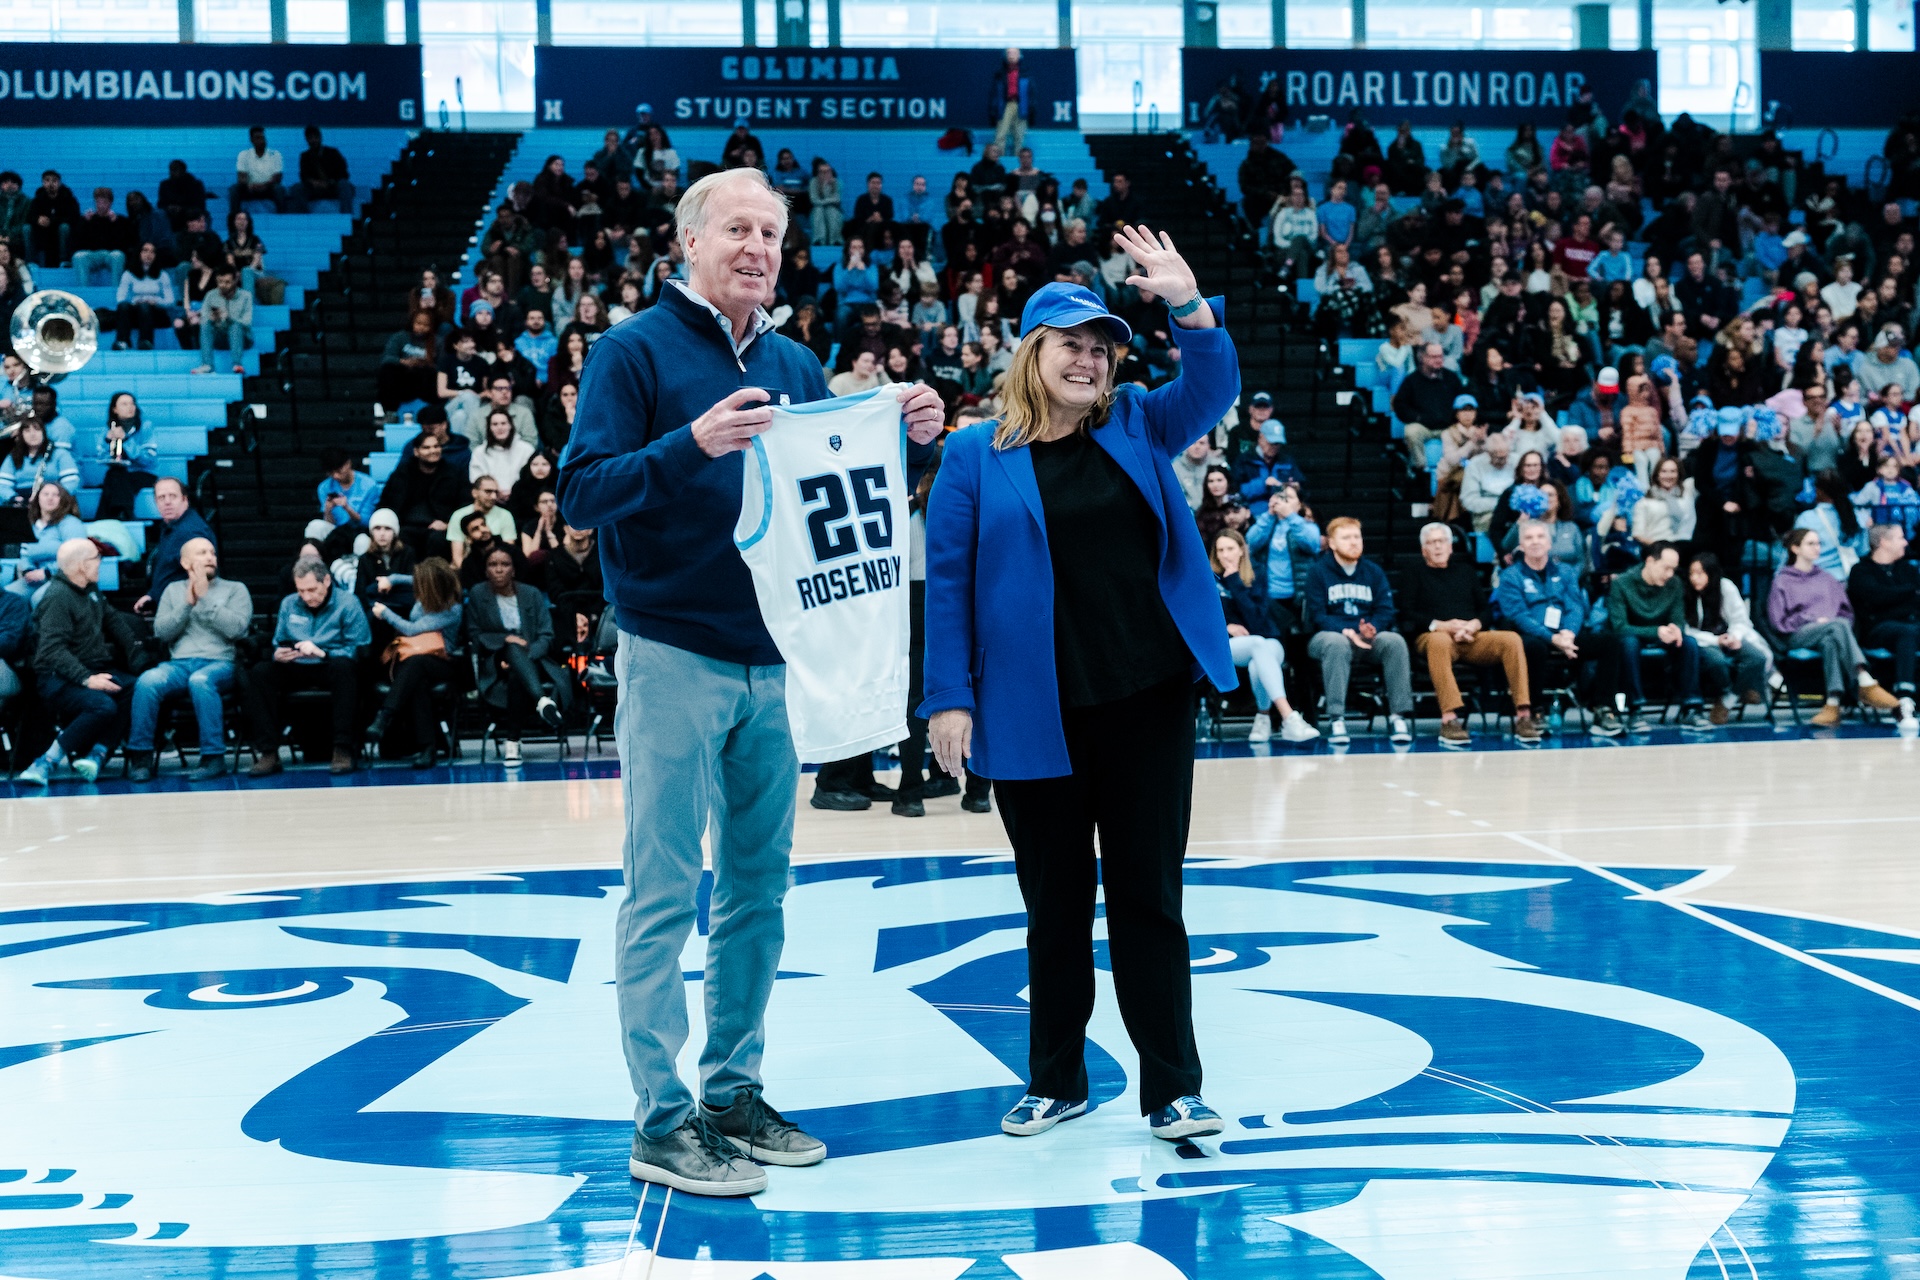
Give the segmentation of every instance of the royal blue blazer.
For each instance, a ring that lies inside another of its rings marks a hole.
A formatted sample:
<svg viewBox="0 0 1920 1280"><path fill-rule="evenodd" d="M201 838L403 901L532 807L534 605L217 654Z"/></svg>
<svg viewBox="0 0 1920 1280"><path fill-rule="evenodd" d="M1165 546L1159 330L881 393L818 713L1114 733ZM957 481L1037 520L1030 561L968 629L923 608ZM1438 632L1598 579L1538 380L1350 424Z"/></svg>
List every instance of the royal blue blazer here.
<svg viewBox="0 0 1920 1280"><path fill-rule="evenodd" d="M971 769L983 776L1008 780L1059 777L1072 773L1062 722L1054 655L1054 587L1041 498L1028 448L993 449L994 421L953 432L927 505L925 698L918 715L963 708L973 716ZM1236 351L1223 325L1208 330L1172 329L1181 351L1181 372L1173 381L1149 393L1131 385L1119 388L1109 420L1092 433L1140 489L1162 530L1158 578L1163 601L1196 661L1195 678L1204 675L1221 691L1237 685L1217 584L1171 459L1214 426L1238 400L1240 382ZM1207 300L1219 323L1225 300Z"/></svg>

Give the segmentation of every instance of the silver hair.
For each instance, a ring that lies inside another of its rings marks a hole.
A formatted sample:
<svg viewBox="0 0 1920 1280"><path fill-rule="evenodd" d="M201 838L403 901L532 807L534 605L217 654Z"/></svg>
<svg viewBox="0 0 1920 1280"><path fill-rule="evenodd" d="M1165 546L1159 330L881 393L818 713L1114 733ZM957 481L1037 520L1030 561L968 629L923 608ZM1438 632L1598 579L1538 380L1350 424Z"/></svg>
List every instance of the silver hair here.
<svg viewBox="0 0 1920 1280"><path fill-rule="evenodd" d="M789 210L787 196L771 184L765 173L756 168L738 168L711 174L696 181L681 195L676 207L676 234L683 252L689 249L688 238L704 230L709 216L709 205L716 194L724 187L745 183L774 200L780 209L780 226L783 239L789 222Z"/></svg>
<svg viewBox="0 0 1920 1280"><path fill-rule="evenodd" d="M301 557L294 562L291 575L296 581L302 577L325 581L330 575L326 565L322 560L312 557Z"/></svg>
<svg viewBox="0 0 1920 1280"><path fill-rule="evenodd" d="M1517 522L1517 536L1522 536L1531 528L1538 528L1546 532L1551 539L1553 531L1552 526L1546 521L1528 517L1524 517Z"/></svg>
<svg viewBox="0 0 1920 1280"><path fill-rule="evenodd" d="M1905 532L1902 525L1891 523L1876 523L1867 530L1867 540L1870 552L1876 550L1892 535L1897 532Z"/></svg>
<svg viewBox="0 0 1920 1280"><path fill-rule="evenodd" d="M1419 537L1419 542L1423 545L1431 535L1437 532L1443 536L1451 543L1454 535L1453 527L1443 522L1433 521L1422 526Z"/></svg>

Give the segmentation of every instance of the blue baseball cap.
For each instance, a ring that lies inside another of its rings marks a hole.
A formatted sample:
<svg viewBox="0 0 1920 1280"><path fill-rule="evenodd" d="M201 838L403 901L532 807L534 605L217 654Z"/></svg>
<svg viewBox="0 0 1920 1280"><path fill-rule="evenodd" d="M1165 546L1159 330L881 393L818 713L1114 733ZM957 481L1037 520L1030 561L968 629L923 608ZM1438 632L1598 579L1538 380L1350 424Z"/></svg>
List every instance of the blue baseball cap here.
<svg viewBox="0 0 1920 1280"><path fill-rule="evenodd" d="M1470 394L1463 393L1455 397L1452 408L1456 411L1466 408L1478 409L1479 405L1476 397Z"/></svg>
<svg viewBox="0 0 1920 1280"><path fill-rule="evenodd" d="M1040 326L1068 329L1093 321L1104 322L1115 340L1123 345L1131 341L1132 331L1125 321L1109 312L1098 296L1084 286L1055 281L1043 286L1032 295L1022 313L1020 336L1024 339Z"/></svg>

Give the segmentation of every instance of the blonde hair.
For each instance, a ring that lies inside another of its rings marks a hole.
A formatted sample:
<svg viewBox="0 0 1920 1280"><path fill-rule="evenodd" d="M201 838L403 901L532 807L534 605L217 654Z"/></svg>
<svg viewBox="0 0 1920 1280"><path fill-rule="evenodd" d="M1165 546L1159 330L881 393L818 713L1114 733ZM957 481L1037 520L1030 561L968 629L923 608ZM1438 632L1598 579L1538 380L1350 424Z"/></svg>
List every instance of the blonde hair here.
<svg viewBox="0 0 1920 1280"><path fill-rule="evenodd" d="M1015 351L1010 368L997 388L1002 404L1000 419L994 431L993 446L998 450L1024 447L1042 438L1050 422L1049 398L1039 372L1039 350L1048 337L1065 331L1043 324L1024 337ZM1108 330L1091 324L1084 327L1106 346L1108 357L1107 384L1080 424L1082 430L1098 427L1108 419L1114 401L1119 349Z"/></svg>
<svg viewBox="0 0 1920 1280"><path fill-rule="evenodd" d="M1241 555L1238 575L1245 586L1252 586L1255 580L1255 574L1251 556L1244 536L1237 530L1223 527L1210 541L1208 547L1208 558L1215 575L1225 572L1217 554L1217 542L1223 538L1231 539L1239 548Z"/></svg>

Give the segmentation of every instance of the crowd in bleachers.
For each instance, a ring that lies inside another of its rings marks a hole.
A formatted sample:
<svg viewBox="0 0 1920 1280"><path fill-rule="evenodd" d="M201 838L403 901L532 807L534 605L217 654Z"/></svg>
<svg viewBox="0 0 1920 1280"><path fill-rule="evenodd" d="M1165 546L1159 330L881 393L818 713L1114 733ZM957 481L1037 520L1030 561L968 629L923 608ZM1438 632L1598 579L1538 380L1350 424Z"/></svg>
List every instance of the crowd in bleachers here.
<svg viewBox="0 0 1920 1280"><path fill-rule="evenodd" d="M1429 508L1413 569L1388 575L1352 518L1321 519L1269 395L1260 390L1175 462L1215 568L1234 657L1249 673L1253 741L1348 740L1348 707L1377 711L1400 742L1430 692L1444 745L1468 743L1471 710L1502 709L1521 743L1539 742L1563 708L1584 707L1594 734L1637 732L1663 707L1696 733L1809 688L1827 725L1857 702L1913 728L1920 575L1905 555L1920 508L1911 468L1920 458L1920 372L1906 348L1916 285L1910 211L1893 202L1862 221L1833 182L1806 192L1796 160L1768 137L1748 145L1631 104L1616 126L1582 102L1547 150L1525 128L1495 164L1458 128L1432 167L1406 128L1385 148L1356 117L1331 172L1306 176L1284 156L1280 122L1255 133L1238 179L1274 272L1296 289L1393 428ZM105 429L80 435L46 387L0 467L0 496L29 509L34 537L0 601L0 652L54 742L22 776L39 782L63 765L88 778L123 740L135 779L153 776L170 706L197 724L201 777L220 773L230 739L252 746L256 776L277 772L294 704L323 693L329 709L316 750L347 772L374 741L383 757L430 765L443 751L464 699L478 702L509 763L523 735L610 710L609 628L594 531L568 527L554 500L587 352L611 326L652 305L686 273L673 210L690 183L723 168L760 167L793 208L771 321L820 360L834 394L921 380L939 389L953 426L993 416L1030 293L1054 280L1090 287L1134 328L1116 376L1152 386L1179 372L1162 304L1132 288L1113 230L1141 214L1126 174L1066 182L992 143L950 175L839 175L828 161L765 148L743 121L713 156L680 155L665 127L645 119L578 164L558 154L512 184L479 238L481 269L467 287L430 269L414 282L379 364L382 452L320 458L313 507L268 628L233 625L257 604L219 576L219 552L131 393L111 396ZM206 230L206 186L177 164L153 204L135 197L48 225L0 174L0 260L16 307L36 265L119 274L116 345L171 328L184 348L245 350L245 304L268 276L249 210L353 199L344 166L316 136L291 185L259 136L237 164L225 240ZM101 603L102 545L146 562L152 584L129 619ZM819 779L828 802L882 794L863 762L841 762ZM57 640L31 622L54 600ZM124 224L110 246L88 217ZM24 395L23 369L9 360L6 386ZM74 509L77 478L99 521Z"/></svg>
<svg viewBox="0 0 1920 1280"><path fill-rule="evenodd" d="M386 447L363 462L336 449L319 460L315 504L278 603L244 601L274 622L233 631L222 620L245 588L220 578L217 542L177 482L167 482L136 396L114 394L98 439L60 417L52 389L34 392L45 432L25 431L0 476L35 513L35 535L11 593L42 606L74 589L95 604L115 561L80 554L101 535L54 499L81 456L99 469L98 511L155 542L145 556L155 583L131 616L81 610L90 639L78 665L42 671L33 627L10 654L59 737L22 776L36 783L64 767L89 778L125 737L132 777L153 777L160 701L179 707L173 742L191 749L188 710L198 719L199 777L219 774L230 742L252 747L255 776L281 769L280 740L304 694L325 695L332 767L353 770L372 741L384 757L424 766L445 750L463 698L483 701L504 759L518 761L521 729L558 728L578 694L593 693L610 645L594 531L566 526L553 497L587 351L610 326L651 305L686 271L672 220L681 191L708 171L762 163L766 151L744 126L712 157L680 156L664 128L645 120L576 166L557 155L510 188L480 239L483 265L466 289L431 269L416 281L380 361L377 391ZM774 322L819 357L836 393L922 379L939 388L957 424L993 413L1027 296L1051 279L1082 282L1138 317L1142 336L1122 376L1160 382L1177 371L1164 317L1123 284L1128 267L1111 234L1137 207L1123 175L1095 199L1085 178L1066 183L1037 168L1016 127L963 162L942 196L919 174L891 190L878 172L845 191L824 159L800 171L791 150L773 153L765 170L794 206ZM211 326L244 326L244 304L267 268L249 209L303 209L325 194L352 200L343 161L303 155L296 185L257 130L237 162L225 242L205 231L206 185L176 163L155 209L136 194L124 216L104 202L35 232L31 213L20 226L19 255L121 279L122 304L108 320L121 347L170 328L189 350ZM165 245L135 230L137 215L179 227Z"/></svg>
<svg viewBox="0 0 1920 1280"><path fill-rule="evenodd" d="M1702 733L1800 690L1825 696L1813 723L1830 726L1855 702L1915 731L1915 643L1920 634L1920 574L1905 552L1920 514L1914 467L1920 460L1920 374L1909 349L1920 278L1912 200L1866 201L1837 178L1807 173L1772 133L1732 139L1683 116L1667 127L1641 92L1611 122L1586 93L1545 147L1529 125L1496 157L1457 124L1434 158L1404 121L1386 146L1356 111L1327 173L1302 173L1282 151L1286 112L1211 104L1210 118L1249 138L1238 187L1272 269L1312 307L1311 320L1391 422L1430 514L1398 593L1359 553L1361 531L1346 520L1315 526L1292 477L1267 470L1285 455L1285 432L1200 443L1186 456L1197 519L1222 553L1244 530L1275 629L1295 643L1295 675L1322 683L1331 735L1339 741L1350 667L1380 668L1378 706L1396 740L1411 740L1410 642L1424 657L1448 746L1469 741L1453 666L1504 667L1516 738L1537 742L1543 706L1585 705L1595 735L1648 729L1650 707L1676 708L1683 728Z"/></svg>

